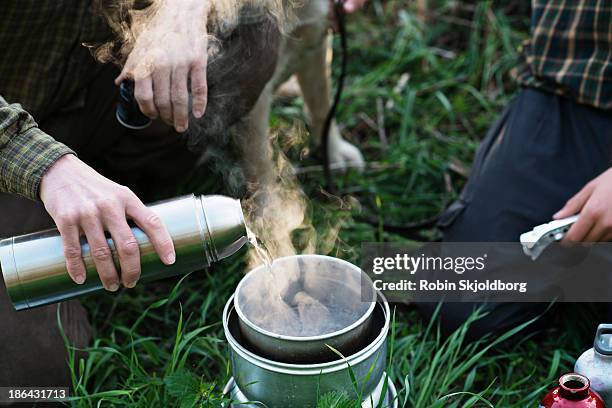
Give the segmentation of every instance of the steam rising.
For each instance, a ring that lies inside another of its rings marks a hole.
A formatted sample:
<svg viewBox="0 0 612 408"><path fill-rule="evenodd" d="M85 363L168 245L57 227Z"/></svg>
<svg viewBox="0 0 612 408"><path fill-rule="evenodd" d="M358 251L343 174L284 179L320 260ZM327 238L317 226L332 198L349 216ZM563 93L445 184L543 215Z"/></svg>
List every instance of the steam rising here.
<svg viewBox="0 0 612 408"><path fill-rule="evenodd" d="M339 288L332 293L320 292L316 286L307 287L306 282L330 288L329 278L335 269L328 265L301 265L265 261L300 253L329 252L334 247L343 219L326 229L326 235L318 236L310 219L308 201L297 180L292 166L279 147L276 137L261 140L258 132L249 136L248 120L244 120L229 131L243 163L241 170L236 167L236 157L230 147L226 123L240 101L247 105L246 84L232 83L241 93L238 97L225 89L231 89L222 83L217 86L217 94L210 92L207 113L201 122L190 120L190 145L195 148L201 145L206 145L206 158L221 175L230 194L244 196L244 184L250 198L245 204L246 217L254 236L258 236L261 246L249 253L249 268L268 262L266 276L242 292L245 311L253 322L261 327L277 333L296 336L313 336L336 331L356 321L363 312L358 286ZM107 20L115 35L111 41L91 47L98 60L123 65L139 37L153 21L163 28L171 35L180 22L164 14L165 20L160 20L160 9L171 0L96 0L97 8ZM218 39L235 29L243 16L253 12L265 13L277 22L281 32L288 31L293 21L292 10L299 5L299 0L209 0L202 16L205 21L200 34L207 39L209 74L215 72L222 81L234 80L238 75L228 78L216 72L226 68L215 66L215 59L220 53ZM270 58L254 62L244 62L246 53L238 49L236 67L243 65L252 72L248 79L264 77L255 70L264 70ZM146 46L143 55L143 71L134 75L148 75L146 60L155 61L155 44L151 44L151 53ZM305 138L303 129L297 128L287 136L286 144L301 143ZM266 44L268 33L259 32L254 35L262 36ZM294 245L296 234L300 237L299 246ZM261 55L261 50L254 49L251 54Z"/></svg>
<svg viewBox="0 0 612 408"><path fill-rule="evenodd" d="M317 257L291 257L297 254L327 253L333 248L343 221L342 216L326 229L324 235L317 234L311 219L309 201L299 184L293 167L280 148L278 141L279 135L274 135L270 141L260 144L251 139L244 157L247 161L244 166L246 172L257 175L249 185L251 189L251 199L244 202L247 223L252 230L250 240L253 245L248 258L249 270L261 265L256 274L241 289L237 299L245 316L258 327L276 334L298 337L320 336L338 331L357 321L367 310L368 304L361 302L359 274L342 263ZM289 148L303 140L303 128L293 128L284 140L284 148ZM267 167L257 169L248 157L263 157ZM347 205L339 198L335 198L342 208Z"/></svg>
<svg viewBox="0 0 612 408"><path fill-rule="evenodd" d="M266 249L272 259L297 254L293 241L293 233L299 230L302 232L301 253L314 253L316 249L316 242L317 234L308 216L308 202L293 173L293 168L286 157L281 152L277 150L275 164L273 168L275 179L265 184L252 185L255 189L252 193L251 199L244 204L247 209L247 219L250 227ZM251 251L248 264L251 269L264 261L256 251Z"/></svg>
<svg viewBox="0 0 612 408"><path fill-rule="evenodd" d="M240 286L237 301L246 318L260 328L276 334L299 337L319 336L336 332L353 324L368 311L370 303L361 301L361 284L359 272L345 264L331 258L313 257L306 256L285 258L275 261L270 271L265 265L258 269Z"/></svg>

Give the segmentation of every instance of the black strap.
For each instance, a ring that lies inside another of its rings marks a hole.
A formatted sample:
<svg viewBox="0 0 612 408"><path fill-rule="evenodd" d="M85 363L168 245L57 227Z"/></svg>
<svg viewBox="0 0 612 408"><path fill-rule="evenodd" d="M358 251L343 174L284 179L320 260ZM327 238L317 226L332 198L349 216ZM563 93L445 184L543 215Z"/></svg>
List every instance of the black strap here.
<svg viewBox="0 0 612 408"><path fill-rule="evenodd" d="M344 9L344 0L335 0L333 8L340 38L341 48L341 69L337 82L335 95L331 106L325 121L322 133L321 145L323 149L322 156L325 182L327 191L334 195L338 195L338 190L331 173L331 166L329 154L329 136L332 122L336 115L338 106L341 100L344 88L345 81L348 62L348 42ZM424 240L430 240L421 235L422 230L434 228L440 218L442 213L440 213L430 218L420 221L412 223L397 225L383 223L382 226L385 231L398 234L411 239ZM378 217L365 213L355 217L356 220L378 227L380 224Z"/></svg>
<svg viewBox="0 0 612 408"><path fill-rule="evenodd" d="M344 88L348 59L347 61L348 45L344 8L344 0L336 0L333 7L340 37L341 47L341 69L337 82L335 95L323 126L321 144L323 149L322 156L326 189L332 194L337 194L337 188L331 174L329 151L329 145L331 125L336 115L338 106L341 100Z"/></svg>

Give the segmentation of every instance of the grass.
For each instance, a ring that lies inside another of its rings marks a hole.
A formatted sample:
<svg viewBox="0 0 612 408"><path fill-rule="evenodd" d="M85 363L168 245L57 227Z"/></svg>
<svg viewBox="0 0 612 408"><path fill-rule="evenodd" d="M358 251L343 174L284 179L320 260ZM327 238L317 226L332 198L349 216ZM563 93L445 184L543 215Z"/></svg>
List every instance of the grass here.
<svg viewBox="0 0 612 408"><path fill-rule="evenodd" d="M302 155L307 145L292 146L287 153L302 170L299 179L312 200L310 214L320 236L341 225L337 240L320 240L318 250L358 263L361 241L400 241L406 238L384 231L382 224L414 222L432 216L457 195L464 182L474 150L490 124L517 90L508 74L516 62L516 48L526 36L528 17L521 1L475 2L438 1L434 8L435 18L424 28L416 19L406 2L371 0L366 12L350 18L349 83L338 115L345 135L360 147L371 164L363 174L351 173L336 178L341 195L350 206L338 206L338 201L319 194L324 179L315 158ZM72 404L77 407L129 406L134 407L218 407L224 400L221 390L230 376L228 356L220 322L222 307L246 269L242 254L188 276L180 282L169 281L125 291L116 296L105 294L88 297L86 301L95 332L87 361L72 360L81 373L74 375L75 396ZM499 407L508 408L534 406L559 375L570 370L579 352L588 347L597 310L575 306L549 317L554 323L551 328L525 336L523 325L497 337L488 337L472 343L466 340L466 330L480 316L476 314L447 339L442 336L435 321L423 321L413 308L397 307L388 370L399 391L400 406L419 408L442 407ZM272 123L281 141L288 136L294 123L303 120L300 100L275 107ZM357 407L356 403L343 395L322 395L317 408ZM203 193L224 192L216 185L202 185L201 179L192 180L185 189ZM359 222L360 210L373 215L376 223ZM511 346L496 347L509 338L515 339Z"/></svg>

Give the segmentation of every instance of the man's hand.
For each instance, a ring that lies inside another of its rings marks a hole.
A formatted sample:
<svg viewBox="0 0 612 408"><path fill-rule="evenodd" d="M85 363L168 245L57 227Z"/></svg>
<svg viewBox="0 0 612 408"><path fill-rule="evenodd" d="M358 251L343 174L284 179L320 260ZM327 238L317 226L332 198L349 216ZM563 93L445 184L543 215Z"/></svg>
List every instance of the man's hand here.
<svg viewBox="0 0 612 408"><path fill-rule="evenodd" d="M147 234L160 258L167 265L175 262L175 251L170 235L157 215L143 204L134 193L127 188L104 177L73 155L66 155L59 159L44 175L40 187L40 197L46 209L56 223L63 240L67 269L71 277L76 283L81 284L85 281L86 275L85 267L81 256L80 235L85 235L90 246L93 259L103 285L108 291L117 291L120 281L105 235L105 230L110 233L118 253L121 267L121 280L124 286L130 288L134 287L140 276L140 258L138 244L128 224L126 217L130 218Z"/></svg>
<svg viewBox="0 0 612 408"><path fill-rule="evenodd" d="M561 210L554 215L555 219L565 218L580 213L578 220L570 229L564 238L564 242L595 242L608 241L612 240L612 170L611 168L590 182L579 192L569 200Z"/></svg>
<svg viewBox="0 0 612 408"><path fill-rule="evenodd" d="M206 77L207 59L207 33L206 29L208 2L204 0L164 0L155 14L149 21L142 21L136 16L136 41L123 70L115 81L117 85L126 79L133 79L135 83L135 97L142 112L147 116L153 119L160 117L179 132L184 132L188 129L189 102L188 81L191 80L192 112L196 118L202 117L205 111L207 102L207 81Z"/></svg>

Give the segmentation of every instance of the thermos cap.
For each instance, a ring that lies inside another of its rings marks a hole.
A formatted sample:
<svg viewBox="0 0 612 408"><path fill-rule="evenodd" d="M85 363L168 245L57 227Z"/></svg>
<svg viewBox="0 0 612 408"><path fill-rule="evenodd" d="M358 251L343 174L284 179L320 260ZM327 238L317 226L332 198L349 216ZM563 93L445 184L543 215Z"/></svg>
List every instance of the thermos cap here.
<svg viewBox="0 0 612 408"><path fill-rule="evenodd" d="M135 130L140 130L148 127L152 123L151 119L142 113L134 96L134 82L130 80L125 80L120 84L118 102L116 110L116 118L120 124L127 128Z"/></svg>
<svg viewBox="0 0 612 408"><path fill-rule="evenodd" d="M214 195L212 196L200 196L199 199L202 209L201 213L204 217L204 223L206 227L204 239L206 255L212 263L228 257L235 253L248 241L245 221L240 201L224 196Z"/></svg>

